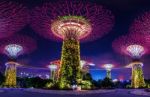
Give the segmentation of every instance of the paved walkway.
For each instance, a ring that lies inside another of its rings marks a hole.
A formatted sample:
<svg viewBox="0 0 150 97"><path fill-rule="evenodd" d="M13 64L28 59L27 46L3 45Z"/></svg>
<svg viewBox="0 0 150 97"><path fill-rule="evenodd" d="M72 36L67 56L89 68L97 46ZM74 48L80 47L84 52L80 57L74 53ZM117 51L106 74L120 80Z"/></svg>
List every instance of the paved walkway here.
<svg viewBox="0 0 150 97"><path fill-rule="evenodd" d="M82 95L90 94L94 94L99 93L97 94L104 93L115 92L115 90L111 89L113 90L109 89L111 90L102 90L104 89L98 90L85 90L77 91L67 90L69 91L63 90L49 90L35 89L27 89L23 91L31 92L42 93L55 94L69 94Z"/></svg>
<svg viewBox="0 0 150 97"><path fill-rule="evenodd" d="M107 92L103 93L95 93L82 95L81 93L81 95L79 94L80 95L72 94L59 94L58 92L61 92L59 91L58 90L56 95L56 93L54 93L50 94L52 93L42 93L25 91L22 89L5 89L4 92L0 93L0 97L146 97L148 96L144 96L134 95L129 93L129 90L117 90L107 93L109 92L105 93ZM70 92L69 90L68 92Z"/></svg>
<svg viewBox="0 0 150 97"><path fill-rule="evenodd" d="M150 96L150 92L145 92L144 89L136 89L130 92L132 94L139 95Z"/></svg>

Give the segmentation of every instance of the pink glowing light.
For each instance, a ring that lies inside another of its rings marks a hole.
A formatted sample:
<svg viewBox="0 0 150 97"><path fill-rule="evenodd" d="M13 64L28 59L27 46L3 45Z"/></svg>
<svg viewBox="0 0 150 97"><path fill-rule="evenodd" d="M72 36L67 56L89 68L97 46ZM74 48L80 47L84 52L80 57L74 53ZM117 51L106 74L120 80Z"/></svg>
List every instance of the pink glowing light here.
<svg viewBox="0 0 150 97"><path fill-rule="evenodd" d="M41 35L47 38L50 38L54 40L59 40L64 39L64 34L69 32L69 33L77 35L77 38L81 40L82 41L87 41L96 40L94 39L100 38L109 32L112 28L114 24L114 17L110 11L103 7L103 6L90 3L81 1L67 0L61 0L57 2L46 3L39 7L36 7L33 11L32 9L31 18L31 25L33 29Z"/></svg>
<svg viewBox="0 0 150 97"><path fill-rule="evenodd" d="M134 58L139 58L143 56L144 54L148 54L150 52L149 48L149 44L150 40L149 42L147 38L144 38L148 36L136 34L129 34L131 35L122 36L117 39L113 41L112 47L113 47L115 51L119 53L128 55Z"/></svg>
<svg viewBox="0 0 150 97"><path fill-rule="evenodd" d="M137 17L133 22L130 28L130 33L136 34L134 33L145 34L149 34L150 36L150 11L149 11L147 12L146 12Z"/></svg>
<svg viewBox="0 0 150 97"><path fill-rule="evenodd" d="M0 53L7 55L7 56L15 58L19 56L20 55L32 52L33 51L36 49L36 42L31 38L24 35L17 35L7 38L5 38L0 41Z"/></svg>
<svg viewBox="0 0 150 97"><path fill-rule="evenodd" d="M0 38L4 38L7 37L20 30L28 23L29 17L27 8L22 5L14 3L15 2L8 2L4 0L2 1L0 1Z"/></svg>
<svg viewBox="0 0 150 97"><path fill-rule="evenodd" d="M69 16L66 18L63 17L58 19L54 21L53 20L52 27L51 29L54 34L55 35L59 37L64 39L65 37L66 39L69 33L73 35L74 36L76 37L74 38L81 39L87 36L91 33L92 29L92 28L88 21L86 20L82 17L73 16Z"/></svg>

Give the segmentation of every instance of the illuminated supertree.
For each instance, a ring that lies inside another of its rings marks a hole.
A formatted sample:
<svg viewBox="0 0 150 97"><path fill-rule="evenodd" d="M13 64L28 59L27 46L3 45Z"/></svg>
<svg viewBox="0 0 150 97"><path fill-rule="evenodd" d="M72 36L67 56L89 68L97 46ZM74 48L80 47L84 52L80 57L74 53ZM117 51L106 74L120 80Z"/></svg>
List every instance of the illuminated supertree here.
<svg viewBox="0 0 150 97"><path fill-rule="evenodd" d="M16 87L16 66L20 65L17 63L16 62L17 57L20 55L29 53L36 49L36 42L32 39L26 36L18 35L14 35L16 36L13 36L9 38L5 38L0 41L0 53L3 54L7 55L9 57L9 61L5 64L6 66L5 74L6 78L4 85L4 86L11 87Z"/></svg>
<svg viewBox="0 0 150 97"><path fill-rule="evenodd" d="M9 36L23 28L28 22L29 17L27 7L26 9L23 5L17 4L13 2L8 2L4 0L2 1L0 1L0 30L1 28L0 33L0 38L8 37Z"/></svg>
<svg viewBox="0 0 150 97"><path fill-rule="evenodd" d="M54 73L53 76L56 81L58 80L60 72L60 68L61 62L60 60L55 60L50 62L51 65L55 65L57 67L53 73ZM51 73L52 75L52 72Z"/></svg>
<svg viewBox="0 0 150 97"><path fill-rule="evenodd" d="M81 74L82 72L81 76L82 74L82 80L84 75L85 76L88 72L89 74L89 67L91 66L95 66L95 64L94 63L83 60L80 61L81 69Z"/></svg>
<svg viewBox="0 0 150 97"><path fill-rule="evenodd" d="M95 64L93 64L92 62L88 62L88 61L82 60L80 61L80 67L81 67L82 76L85 75L86 73L89 73L89 66L95 66ZM51 65L48 66L51 66L52 65L52 68L53 68L53 65L56 65L54 67L55 68L55 72L53 72L53 73L56 73L52 75L55 76L54 79L58 79L59 78L60 68L61 67L61 60L54 60L54 61L50 62ZM57 67L56 69L55 67ZM52 72L51 73L52 74ZM51 70L52 71L52 70Z"/></svg>
<svg viewBox="0 0 150 97"><path fill-rule="evenodd" d="M144 77L142 69L143 64L140 60L141 57L145 54L149 53L147 41L146 41L144 36L142 35L134 34L130 35L132 34L129 35L120 37L114 41L112 45L115 51L120 53L123 54L129 55L132 59L133 60L131 64L130 63L130 67L132 67L132 82L131 84L133 88L145 87L143 86L145 86Z"/></svg>
<svg viewBox="0 0 150 97"><path fill-rule="evenodd" d="M80 61L81 70L82 68L83 70L85 66L85 68L88 67L89 69L89 66L95 66L95 64L89 61L81 60Z"/></svg>
<svg viewBox="0 0 150 97"><path fill-rule="evenodd" d="M111 80L111 70L114 69L118 69L119 64L122 64L119 62L123 62L120 58L120 56L115 56L114 58L114 53L110 52L112 53L109 52L104 54L103 54L99 56L96 56L94 59L95 62L98 62L95 64L99 64L101 65L97 65L97 69L98 68L105 70L104 69L106 70L106 74L105 78L107 78Z"/></svg>
<svg viewBox="0 0 150 97"><path fill-rule="evenodd" d="M83 41L87 41L94 40L101 37L110 31L113 26L114 22L114 17L110 11L99 5L88 3L80 1L68 0L63 0L53 3L47 3L40 7L35 8L32 12L32 20L31 25L35 31L39 33L41 35L47 38L50 38L56 40L63 40L62 50L61 61L61 66L59 82L59 87L61 88L70 87L71 83L73 82L77 84L78 84L78 79L81 79L80 68L80 51L79 40Z"/></svg>
<svg viewBox="0 0 150 97"><path fill-rule="evenodd" d="M110 79L111 79L111 71L114 66L113 64L104 64L104 66L103 66L106 70L106 74L107 72L106 77Z"/></svg>
<svg viewBox="0 0 150 97"><path fill-rule="evenodd" d="M50 74L51 76L50 77L52 78L53 82L55 81L55 77L57 68L57 65L53 64L51 64L47 67L50 69L51 73Z"/></svg>

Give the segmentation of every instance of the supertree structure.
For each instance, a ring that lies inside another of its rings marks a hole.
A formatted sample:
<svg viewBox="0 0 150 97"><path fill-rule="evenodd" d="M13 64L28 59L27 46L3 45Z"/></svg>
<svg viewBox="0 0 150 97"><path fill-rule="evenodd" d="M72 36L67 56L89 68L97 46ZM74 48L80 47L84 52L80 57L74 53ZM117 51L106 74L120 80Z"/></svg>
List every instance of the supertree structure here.
<svg viewBox="0 0 150 97"><path fill-rule="evenodd" d="M59 77L60 73L60 69L61 61L59 60L55 60L53 61L52 62L51 60L50 65L55 65L57 67L54 72L53 72L51 72L51 76L52 74L53 73L53 78L55 78L53 79L57 81Z"/></svg>
<svg viewBox="0 0 150 97"><path fill-rule="evenodd" d="M114 66L113 64L104 64L103 67L104 68L106 69L106 77L110 79L111 79L111 71Z"/></svg>
<svg viewBox="0 0 150 97"><path fill-rule="evenodd" d="M6 66L5 74L6 78L4 85L4 86L11 87L16 87L16 66L20 65L16 62L17 57L21 55L30 53L31 52L36 49L36 43L32 38L22 35L16 35L8 38L5 38L0 41L0 53L8 56L9 57L9 61L5 64Z"/></svg>
<svg viewBox="0 0 150 97"><path fill-rule="evenodd" d="M49 66L52 66L53 69L53 65L55 69L55 71L54 70L50 70L54 72L51 72L51 74L53 76L54 79L58 79L59 78L60 68L61 67L61 60L54 60L54 61L50 62L50 65L48 66L50 69L51 67L49 67ZM80 67L81 67L82 76L85 75L86 73L89 73L89 68L90 66L95 66L95 64L91 62L88 61L85 61L85 60L80 60ZM55 65L55 66L54 65ZM53 73L53 74L52 74ZM55 74L54 73L55 73Z"/></svg>
<svg viewBox="0 0 150 97"><path fill-rule="evenodd" d="M84 60L80 60L80 65L82 70L85 66L85 68L88 67L89 69L89 66L95 66L95 64L89 61Z"/></svg>
<svg viewBox="0 0 150 97"><path fill-rule="evenodd" d="M80 62L81 68L81 72L82 80L84 76L88 73L89 73L89 67L91 66L95 66L95 64L91 62L85 60L81 60Z"/></svg>
<svg viewBox="0 0 150 97"><path fill-rule="evenodd" d="M56 64L50 64L48 67L50 70L51 71L50 76L54 83L55 80L55 77L57 68L58 68Z"/></svg>
<svg viewBox="0 0 150 97"><path fill-rule="evenodd" d="M61 57L61 66L59 82L59 87L63 89L63 88L67 88L70 87L71 83L74 82L78 85L78 79L81 79L80 68L80 50L79 41L87 41L94 40L101 37L110 31L113 26L114 22L114 17L111 12L103 7L104 6L89 3L81 1L66 0L62 0L54 3L47 3L40 7L35 8L32 12L32 20L31 25L35 31L39 33L41 35L47 38L50 38L56 40L63 40L62 50Z"/></svg>
<svg viewBox="0 0 150 97"><path fill-rule="evenodd" d="M140 60L140 59L144 54L148 54L149 52L148 48L148 44L143 35L133 34L129 34L131 35L122 36L115 40L114 41L112 45L115 51L119 53L127 55L131 57L133 61L132 62L130 65L131 68L132 66L132 79L131 79L132 81L131 86L134 88L138 88L143 87L145 86L144 77L142 69L143 64Z"/></svg>
<svg viewBox="0 0 150 97"><path fill-rule="evenodd" d="M23 28L28 22L29 18L28 12L27 8L22 5L14 3L15 2L9 2L2 0L4 1L0 1L0 30L1 28L0 33L0 38L3 38L9 36Z"/></svg>
<svg viewBox="0 0 150 97"><path fill-rule="evenodd" d="M106 74L105 78L107 78L111 80L112 80L111 73L112 69L119 69L116 67L120 66L118 65L122 63L119 63L123 61L120 59L120 56L115 56L114 58L114 53L110 52L112 53L109 52L102 55L98 56L97 55L94 61L98 63L95 64L101 64L96 66L98 67L96 68L105 69L106 70Z"/></svg>

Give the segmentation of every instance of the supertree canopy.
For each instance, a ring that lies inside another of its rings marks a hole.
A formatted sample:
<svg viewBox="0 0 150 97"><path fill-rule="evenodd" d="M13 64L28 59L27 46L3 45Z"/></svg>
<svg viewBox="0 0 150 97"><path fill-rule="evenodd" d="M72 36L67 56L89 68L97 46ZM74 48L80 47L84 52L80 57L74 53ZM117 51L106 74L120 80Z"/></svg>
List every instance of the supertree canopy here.
<svg viewBox="0 0 150 97"><path fill-rule="evenodd" d="M32 25L33 29L41 35L47 38L50 38L56 40L63 40L62 52L61 59L61 66L59 83L59 87L63 89L64 88L69 88L71 84L78 84L78 80L81 79L80 68L80 51L79 40L83 41L87 41L94 40L101 37L110 31L113 26L114 22L114 17L111 12L103 7L104 6L89 3L81 1L67 0L63 0L53 3L47 3L40 7L35 8L32 12L31 27Z"/></svg>
<svg viewBox="0 0 150 97"><path fill-rule="evenodd" d="M9 44L6 46L5 46L4 50L5 48L5 52L8 56L12 57L16 57L23 51L23 47L19 45L15 44Z"/></svg>
<svg viewBox="0 0 150 97"><path fill-rule="evenodd" d="M57 65L53 64L52 64L48 66L51 70L56 70L57 69Z"/></svg>
<svg viewBox="0 0 150 97"><path fill-rule="evenodd" d="M110 70L114 67L113 64L104 64L104 68L107 70Z"/></svg>
<svg viewBox="0 0 150 97"><path fill-rule="evenodd" d="M59 2L51 3L47 3L40 7L37 7L33 10L31 15L32 15L31 25L35 31L39 33L41 35L47 38L52 38L50 39L57 40L64 39L64 35L68 33L70 33L78 35L78 38L83 41L87 41L94 40L101 37L105 34L109 32L112 28L114 23L114 17L110 11L103 7L104 6L94 4L87 2L80 1L76 0L77 1L71 0L60 0Z"/></svg>
<svg viewBox="0 0 150 97"><path fill-rule="evenodd" d="M5 38L0 41L0 53L7 55L9 58L10 59L9 62L6 63L6 68L5 73L6 79L4 85L8 87L16 87L16 67L18 63L15 62L17 57L22 54L29 53L36 49L36 42L31 38L26 36L20 35L17 35L13 36L9 38Z"/></svg>
<svg viewBox="0 0 150 97"><path fill-rule="evenodd" d="M19 55L26 54L27 54L35 50L36 48L36 42L31 38L24 35L14 35L14 36L7 38L2 39L0 42L0 52L1 54L5 54L6 55L10 58L16 59Z"/></svg>
<svg viewBox="0 0 150 97"><path fill-rule="evenodd" d="M134 44L133 45L129 45L126 49L129 54L134 57L138 57L143 55L144 53L144 47L140 45Z"/></svg>
<svg viewBox="0 0 150 97"><path fill-rule="evenodd" d="M89 67L91 66L95 66L95 64L91 62L84 60L80 60L80 65L82 73L86 73L84 74L89 73Z"/></svg>
<svg viewBox="0 0 150 97"><path fill-rule="evenodd" d="M78 16L64 16L62 17L61 17L57 19L52 22L51 29L54 35L64 39L68 38L81 39L87 36L88 36L88 33L89 35L92 29L91 25L88 20L87 21L84 17Z"/></svg>
<svg viewBox="0 0 150 97"><path fill-rule="evenodd" d="M147 39L145 38L146 36L144 35L134 34L130 34L128 35L119 37L118 39L114 40L112 46L115 51L121 54L123 54L128 55L134 59L138 59L144 55L144 54L148 54L149 52L148 48L149 48Z"/></svg>
<svg viewBox="0 0 150 97"><path fill-rule="evenodd" d="M0 30L1 28L0 33L0 38L3 38L9 36L23 28L28 22L29 17L27 8L22 5L14 3L15 2L9 2L2 0L4 1L0 1Z"/></svg>
<svg viewBox="0 0 150 97"><path fill-rule="evenodd" d="M124 36L123 36L115 40L112 45L113 45L114 50L117 52L122 53L120 54L125 54L131 56L131 57L133 60L133 61L130 65L132 68L132 82L131 84L133 88L135 88L144 87L145 85L143 73L142 68L143 64L141 64L140 58L145 54L149 53L148 47L147 38L145 41L145 37L143 35L135 34L130 35L132 34Z"/></svg>

